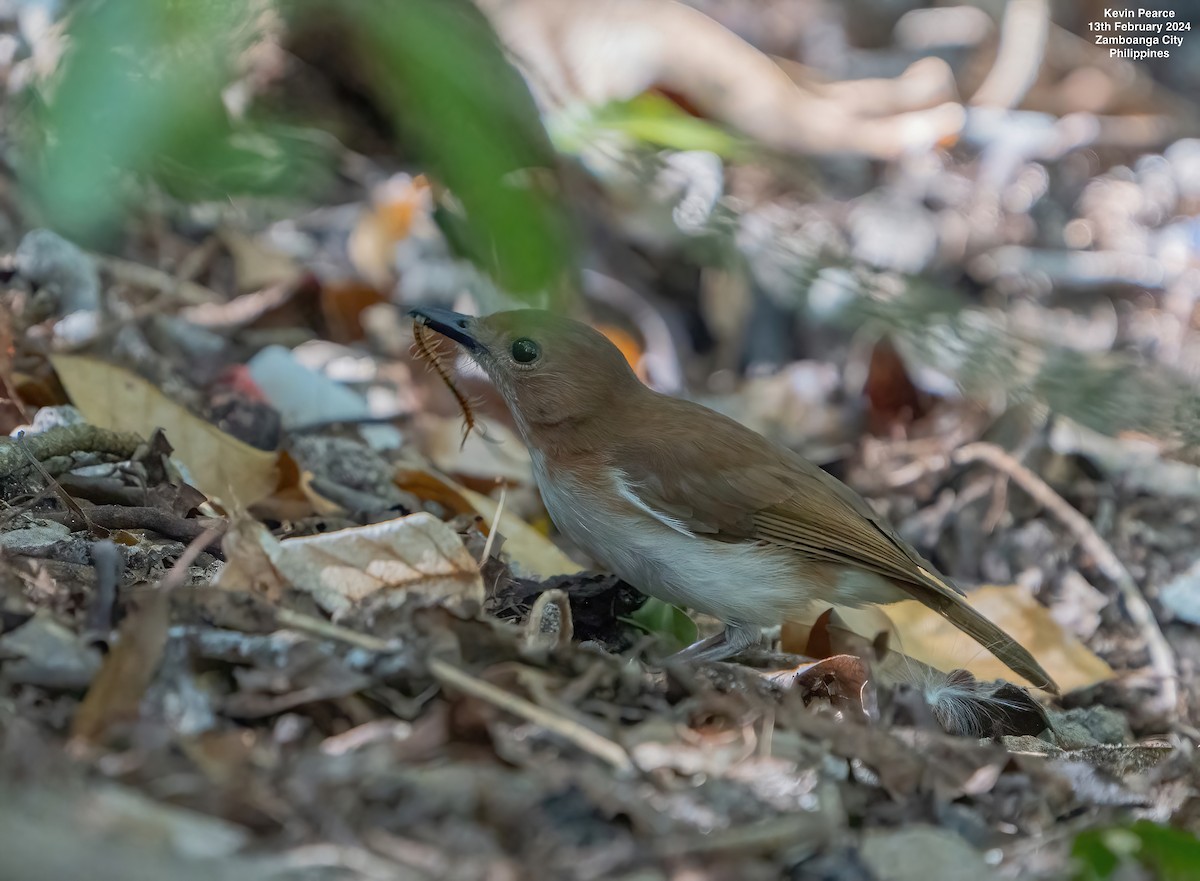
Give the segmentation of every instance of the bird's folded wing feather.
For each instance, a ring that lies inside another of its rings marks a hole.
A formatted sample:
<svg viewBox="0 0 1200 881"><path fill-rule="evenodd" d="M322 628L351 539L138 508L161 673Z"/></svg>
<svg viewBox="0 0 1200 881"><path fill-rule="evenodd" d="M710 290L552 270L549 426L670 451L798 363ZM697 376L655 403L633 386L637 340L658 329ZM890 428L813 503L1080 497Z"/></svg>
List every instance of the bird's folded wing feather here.
<svg viewBox="0 0 1200 881"><path fill-rule="evenodd" d="M759 541L793 549L806 556L873 572L890 579L943 593L962 593L935 573L932 566L894 532L858 494L808 461L768 444L756 435L732 431L726 436L693 437L680 444L655 444L621 460L627 486L646 505L693 533L724 541Z"/></svg>

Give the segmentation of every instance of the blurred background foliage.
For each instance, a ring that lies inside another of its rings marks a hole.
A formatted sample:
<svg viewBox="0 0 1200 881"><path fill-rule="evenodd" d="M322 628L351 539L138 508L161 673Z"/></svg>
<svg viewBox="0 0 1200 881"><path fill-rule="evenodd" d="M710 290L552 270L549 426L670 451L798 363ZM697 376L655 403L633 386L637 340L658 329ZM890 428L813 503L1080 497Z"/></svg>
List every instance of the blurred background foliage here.
<svg viewBox="0 0 1200 881"><path fill-rule="evenodd" d="M256 24L252 5L233 2L190 3L185 0L120 0L83 4L72 17L65 59L48 88L34 97L31 127L27 127L21 173L33 202L49 226L84 243L112 243L127 212L135 209L143 191L140 182L153 180L183 200L220 199L242 194L290 194L319 184L326 170L317 141L278 123L247 116L236 120L223 103L223 91L233 81L237 56L255 40Z"/></svg>
<svg viewBox="0 0 1200 881"><path fill-rule="evenodd" d="M571 234L554 180L555 156L521 76L507 61L483 15L466 0L367 0L341 3L304 0L274 4L236 0L101 0L84 4L71 18L66 57L48 89L32 98L20 172L37 212L47 225L83 243L112 243L123 217L136 207L149 180L184 201L220 200L242 195L311 196L329 184L333 154L310 119L272 120L239 105L228 91L236 76L239 57L281 13L297 28L319 23L327 36L346 38L349 52L360 59L368 84L413 155L454 196L440 217L461 252L489 272L501 287L535 302L568 295L574 280Z"/></svg>
<svg viewBox="0 0 1200 881"><path fill-rule="evenodd" d="M301 100L266 110L233 88L243 56L265 28L309 29L339 45L404 155L432 173L437 199L436 219L454 250L484 270L500 289L532 305L566 306L580 291L574 218L564 204L559 154L577 154L608 132L642 147L647 162L658 162L656 150L707 151L724 158L748 156L756 149L747 137L685 112L660 94L604 104L583 115L558 115L549 138L522 75L510 64L483 14L468 0L253 1L89 0L72 12L63 62L54 76L27 95L18 167L34 216L81 243L107 247L119 236L122 218L139 209L151 183L184 201L224 200L244 195L296 198L320 193L336 173L333 144ZM764 262L784 265L794 294L784 306L811 322L873 327L894 336L905 355L944 372L970 394L1006 394L1012 402L1060 413L1101 432L1137 431L1192 442L1200 441L1200 404L1194 383L1136 356L1084 352L1012 331L1003 313L983 308L968 294L927 277L879 277L838 253L799 249L793 241L775 241L752 253L737 244L738 218L718 209L688 246L694 262L755 276ZM836 289L836 308L812 308L812 289Z"/></svg>
<svg viewBox="0 0 1200 881"><path fill-rule="evenodd" d="M1200 841L1185 831L1157 824L1147 820L1140 820L1128 826L1090 830L1079 835L1074 842L1072 852L1078 867L1075 881L1098 881L1126 877L1148 877L1137 870L1142 869L1161 881L1190 881L1200 873Z"/></svg>

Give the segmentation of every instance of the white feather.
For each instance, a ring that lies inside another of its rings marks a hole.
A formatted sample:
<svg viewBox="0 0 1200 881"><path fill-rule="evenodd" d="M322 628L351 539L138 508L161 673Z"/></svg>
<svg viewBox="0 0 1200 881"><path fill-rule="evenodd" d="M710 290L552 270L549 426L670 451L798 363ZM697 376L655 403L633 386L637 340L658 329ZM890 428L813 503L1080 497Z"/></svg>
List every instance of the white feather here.
<svg viewBox="0 0 1200 881"><path fill-rule="evenodd" d="M683 535L694 538L695 534L681 521L656 510L638 496L629 482L623 472L615 472L615 481L619 495L641 510L648 514L656 520Z"/></svg>

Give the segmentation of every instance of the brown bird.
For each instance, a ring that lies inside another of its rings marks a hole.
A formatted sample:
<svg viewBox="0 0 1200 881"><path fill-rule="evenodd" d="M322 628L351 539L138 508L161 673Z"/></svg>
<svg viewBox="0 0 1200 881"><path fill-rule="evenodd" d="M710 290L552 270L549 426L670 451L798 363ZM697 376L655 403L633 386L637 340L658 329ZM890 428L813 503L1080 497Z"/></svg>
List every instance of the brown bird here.
<svg viewBox="0 0 1200 881"><path fill-rule="evenodd" d="M763 626L801 619L823 605L863 606L916 599L954 624L1033 684L1057 693L1057 686L1027 650L961 599L961 592L942 577L854 491L813 464L729 418L694 403L662 395L642 384L616 346L587 325L539 310L508 311L478 318L440 309L412 309L413 316L466 349L499 389L531 454L535 477L551 520L576 545L632 585L667 602L687 606L724 621L725 630L680 652L686 658L719 661L757 642Z"/></svg>

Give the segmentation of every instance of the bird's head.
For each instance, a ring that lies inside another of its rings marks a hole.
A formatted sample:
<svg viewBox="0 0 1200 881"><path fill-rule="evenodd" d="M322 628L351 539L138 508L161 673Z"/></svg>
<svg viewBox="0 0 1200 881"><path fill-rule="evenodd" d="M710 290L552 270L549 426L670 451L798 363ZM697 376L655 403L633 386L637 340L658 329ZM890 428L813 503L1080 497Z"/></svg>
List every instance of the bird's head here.
<svg viewBox="0 0 1200 881"><path fill-rule="evenodd" d="M559 435L573 427L581 427L597 417L612 417L614 407L645 390L619 349L602 334L583 323L540 310L526 309L497 313L484 317L472 317L440 308L415 308L410 313L428 327L459 344L478 363L501 392L527 443L534 446L549 432Z"/></svg>

